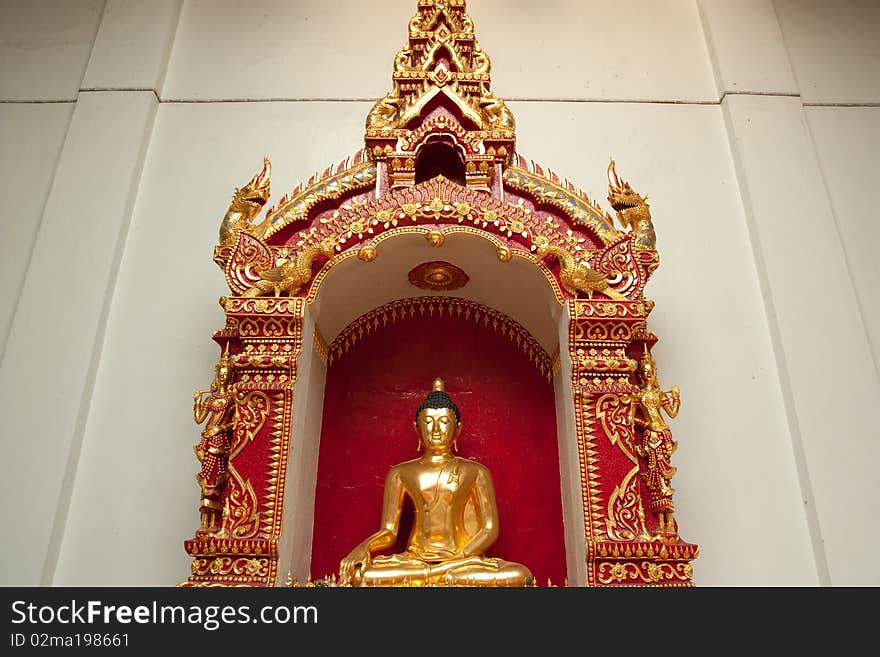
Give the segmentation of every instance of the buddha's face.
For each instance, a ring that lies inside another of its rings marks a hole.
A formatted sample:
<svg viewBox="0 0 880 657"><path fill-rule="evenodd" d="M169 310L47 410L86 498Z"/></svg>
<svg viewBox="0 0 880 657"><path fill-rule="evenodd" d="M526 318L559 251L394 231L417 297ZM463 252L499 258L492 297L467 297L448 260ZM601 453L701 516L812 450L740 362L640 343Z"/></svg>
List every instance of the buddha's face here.
<svg viewBox="0 0 880 657"><path fill-rule="evenodd" d="M460 430L453 410L446 408L427 408L420 412L416 424L423 443L428 451L450 447Z"/></svg>

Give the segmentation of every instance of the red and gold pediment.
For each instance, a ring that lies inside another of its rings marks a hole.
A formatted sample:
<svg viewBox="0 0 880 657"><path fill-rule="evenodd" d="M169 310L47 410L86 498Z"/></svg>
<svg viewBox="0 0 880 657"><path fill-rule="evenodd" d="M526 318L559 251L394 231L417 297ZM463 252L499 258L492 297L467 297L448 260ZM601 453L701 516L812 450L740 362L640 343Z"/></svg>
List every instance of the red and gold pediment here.
<svg viewBox="0 0 880 657"><path fill-rule="evenodd" d="M391 91L378 100L366 119L365 146L353 156L312 176L265 210L263 220L256 221L268 201L270 166L267 157L262 171L236 193L222 226L215 259L224 271L233 294L307 295L312 274L306 265L331 266L340 259L321 253L330 242L339 257L356 248L367 262L377 243L402 226L422 226L440 232L465 225L498 243L500 258L521 251L537 255L535 261L551 268L566 296L592 298L593 294L615 299L639 299L649 276L659 264L649 208L644 199L618 178L613 161L609 167L609 200L623 229L617 227L611 214L568 181L515 152L515 121L505 103L491 92L490 59L477 43L464 1L422 2L409 24L408 44L395 57ZM268 269L273 277L286 277L283 286L261 281Z"/></svg>

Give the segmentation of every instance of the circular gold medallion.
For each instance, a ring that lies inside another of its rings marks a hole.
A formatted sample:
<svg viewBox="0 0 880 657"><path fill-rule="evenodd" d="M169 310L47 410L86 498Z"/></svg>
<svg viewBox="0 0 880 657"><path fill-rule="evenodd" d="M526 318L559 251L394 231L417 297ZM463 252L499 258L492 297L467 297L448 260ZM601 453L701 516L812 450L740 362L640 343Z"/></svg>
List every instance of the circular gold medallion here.
<svg viewBox="0 0 880 657"><path fill-rule="evenodd" d="M467 274L457 266L445 261L429 261L418 265L410 271L408 277L411 284L421 289L427 289L437 291L444 291L457 289L463 287L469 280Z"/></svg>

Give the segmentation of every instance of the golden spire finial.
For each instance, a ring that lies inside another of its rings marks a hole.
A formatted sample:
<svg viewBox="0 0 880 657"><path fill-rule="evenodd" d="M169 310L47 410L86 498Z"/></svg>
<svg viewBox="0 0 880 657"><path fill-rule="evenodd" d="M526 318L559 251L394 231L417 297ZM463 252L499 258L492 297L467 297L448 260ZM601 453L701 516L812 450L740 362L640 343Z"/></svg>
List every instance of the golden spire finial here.
<svg viewBox="0 0 880 657"><path fill-rule="evenodd" d="M435 378L432 390L435 391L445 391L445 385L444 381L440 378Z"/></svg>
<svg viewBox="0 0 880 657"><path fill-rule="evenodd" d="M434 97L441 94L446 96L449 103L457 107L463 118L477 126L479 130L511 131L515 130L515 120L503 100L496 97L490 90L491 61L475 38L473 20L468 16L465 0L419 0L415 14L408 23L409 38L407 45L394 57L393 85L392 90L376 102L366 119L366 130L389 130L412 126L413 119L419 116Z"/></svg>

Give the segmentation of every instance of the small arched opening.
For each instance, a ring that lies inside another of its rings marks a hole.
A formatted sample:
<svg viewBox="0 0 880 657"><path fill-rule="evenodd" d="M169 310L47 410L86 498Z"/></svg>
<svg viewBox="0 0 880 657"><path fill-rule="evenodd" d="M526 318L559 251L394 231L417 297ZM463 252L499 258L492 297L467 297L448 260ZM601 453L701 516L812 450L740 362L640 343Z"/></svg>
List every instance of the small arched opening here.
<svg viewBox="0 0 880 657"><path fill-rule="evenodd" d="M428 142L420 148L416 158L415 169L415 183L418 184L440 175L463 186L466 186L465 167L464 159L458 149L447 139L436 139Z"/></svg>

